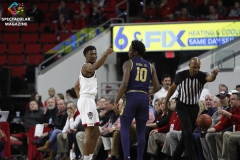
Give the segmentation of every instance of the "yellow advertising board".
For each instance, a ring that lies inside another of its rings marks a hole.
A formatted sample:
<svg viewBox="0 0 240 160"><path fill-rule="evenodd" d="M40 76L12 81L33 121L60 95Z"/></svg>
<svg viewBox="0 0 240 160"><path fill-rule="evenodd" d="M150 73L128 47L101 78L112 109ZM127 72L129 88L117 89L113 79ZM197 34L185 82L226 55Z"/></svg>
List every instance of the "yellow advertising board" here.
<svg viewBox="0 0 240 160"><path fill-rule="evenodd" d="M240 22L233 22L225 21L213 22L208 21L208 22L181 23L173 23L169 24L165 23L159 24L147 24L125 25L113 26L112 31L112 42L113 48L115 52L127 52L131 44L131 40L141 40L145 45L147 51L164 51L191 50L208 50L213 49L235 39L235 38L240 36Z"/></svg>

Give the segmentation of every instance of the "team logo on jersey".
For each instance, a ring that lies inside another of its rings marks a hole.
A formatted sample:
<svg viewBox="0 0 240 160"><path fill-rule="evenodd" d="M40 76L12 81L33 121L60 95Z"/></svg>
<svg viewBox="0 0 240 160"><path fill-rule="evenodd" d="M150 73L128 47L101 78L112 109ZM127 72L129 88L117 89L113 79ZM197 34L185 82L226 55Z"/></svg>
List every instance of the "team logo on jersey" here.
<svg viewBox="0 0 240 160"><path fill-rule="evenodd" d="M90 119L92 119L93 115L93 113L92 112L88 112L87 115L89 118Z"/></svg>

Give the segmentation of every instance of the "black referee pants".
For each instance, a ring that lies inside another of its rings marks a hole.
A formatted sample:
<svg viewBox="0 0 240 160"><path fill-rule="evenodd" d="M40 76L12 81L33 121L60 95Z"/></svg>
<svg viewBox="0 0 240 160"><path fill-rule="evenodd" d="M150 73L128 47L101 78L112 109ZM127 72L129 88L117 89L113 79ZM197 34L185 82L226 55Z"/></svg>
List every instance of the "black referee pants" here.
<svg viewBox="0 0 240 160"><path fill-rule="evenodd" d="M185 151L186 155L188 156L189 160L198 160L198 158L195 150L193 136L193 132L195 128L195 125L198 114L199 108L198 104L192 105L187 105L181 102L177 102L176 107L177 112L182 128L182 135L180 140L173 154L172 159L173 160L177 160L181 159L181 156L184 151Z"/></svg>

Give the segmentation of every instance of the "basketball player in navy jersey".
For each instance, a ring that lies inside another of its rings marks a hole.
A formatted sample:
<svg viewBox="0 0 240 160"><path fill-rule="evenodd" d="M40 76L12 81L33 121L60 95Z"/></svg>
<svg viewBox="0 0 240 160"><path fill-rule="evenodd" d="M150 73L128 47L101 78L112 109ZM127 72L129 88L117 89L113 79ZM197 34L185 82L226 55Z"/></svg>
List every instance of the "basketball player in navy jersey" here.
<svg viewBox="0 0 240 160"><path fill-rule="evenodd" d="M152 64L141 57L145 54L145 45L141 41L135 40L132 42L128 52L128 55L130 59L123 64L123 77L122 82L117 95L114 105L115 109L119 108L118 107L118 103L121 98L125 93L125 101L122 106L121 115L120 119L121 127L120 131L121 135L122 146L124 154L124 160L130 160L130 144L129 133L130 127L134 118L136 119L137 141L137 160L143 160L143 155L145 144L145 131L146 123L149 118L149 99L148 95L157 92L160 88L155 68ZM154 87L149 91L149 84L151 80Z"/></svg>
<svg viewBox="0 0 240 160"><path fill-rule="evenodd" d="M180 140L175 150L171 159L173 160L177 160L181 159L181 156L184 150L189 160L198 160L196 152L194 148L193 137L192 135L194 130L199 108L198 104L200 97L202 91L205 83L214 81L219 71L218 69L214 69L210 74L200 71L201 63L199 57L192 57L189 63L189 69L177 73L165 99L165 106L177 88L179 94L177 99L176 108L180 121L182 125L182 135Z"/></svg>
<svg viewBox="0 0 240 160"><path fill-rule="evenodd" d="M88 160L92 159L92 157L96 144L97 140L99 136L99 126L96 124L99 124L99 118L98 113L96 109L95 97L97 94L97 81L96 70L100 68L104 63L108 56L109 55L113 53L113 51L111 47L108 48L103 56L97 61L96 62L97 56L97 52L95 47L93 46L87 46L84 50L83 52L86 59L85 63L83 65L79 74L79 77L76 83L74 88L76 93L79 97L77 105L80 112L80 116L81 118L82 124L85 128L85 135L83 143L83 150L84 160Z"/></svg>

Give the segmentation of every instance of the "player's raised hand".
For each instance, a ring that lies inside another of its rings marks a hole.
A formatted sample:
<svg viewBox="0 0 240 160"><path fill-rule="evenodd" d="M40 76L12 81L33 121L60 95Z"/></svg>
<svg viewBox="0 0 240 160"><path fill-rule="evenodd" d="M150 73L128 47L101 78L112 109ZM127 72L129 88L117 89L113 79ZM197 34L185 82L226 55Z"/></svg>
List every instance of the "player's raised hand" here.
<svg viewBox="0 0 240 160"><path fill-rule="evenodd" d="M110 46L106 51L107 56L108 55L113 53L114 52L112 48L112 46Z"/></svg>
<svg viewBox="0 0 240 160"><path fill-rule="evenodd" d="M215 69L210 73L214 76L217 76L219 71L221 71L219 69Z"/></svg>

